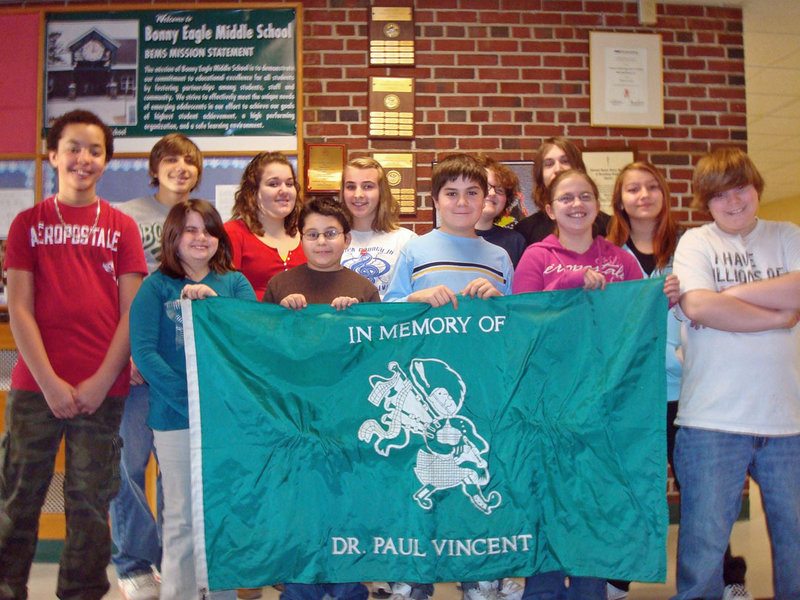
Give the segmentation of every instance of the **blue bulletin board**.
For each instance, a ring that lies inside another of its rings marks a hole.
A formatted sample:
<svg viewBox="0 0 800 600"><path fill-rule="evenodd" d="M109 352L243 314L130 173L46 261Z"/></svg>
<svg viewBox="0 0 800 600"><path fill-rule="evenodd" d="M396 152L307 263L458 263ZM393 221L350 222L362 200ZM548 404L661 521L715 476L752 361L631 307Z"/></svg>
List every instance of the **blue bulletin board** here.
<svg viewBox="0 0 800 600"><path fill-rule="evenodd" d="M151 187L147 158L114 158L107 166L97 185L97 192L99 196L113 203L125 201L154 193L155 188ZM192 197L197 197L205 199L216 205L218 197L225 196L221 192L222 186L238 186L243 170L253 157L210 157L203 160L203 172L200 186L192 193ZM57 174L48 163L43 163L42 180L43 197L48 197L56 192L57 185ZM297 171L297 156L286 156L293 166ZM230 214L222 214L223 221L230 218Z"/></svg>
<svg viewBox="0 0 800 600"><path fill-rule="evenodd" d="M0 238L6 239L11 222L18 212L34 205L34 188L36 168L35 160L0 160Z"/></svg>

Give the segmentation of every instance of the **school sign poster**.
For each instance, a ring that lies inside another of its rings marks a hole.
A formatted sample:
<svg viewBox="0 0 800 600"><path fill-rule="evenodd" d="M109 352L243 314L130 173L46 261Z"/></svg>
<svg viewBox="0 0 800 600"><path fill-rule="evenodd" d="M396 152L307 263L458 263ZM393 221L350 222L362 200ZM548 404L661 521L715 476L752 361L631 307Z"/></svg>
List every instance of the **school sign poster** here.
<svg viewBox="0 0 800 600"><path fill-rule="evenodd" d="M660 279L611 284L605 291L569 290L481 300L461 299L457 309L416 304L361 304L339 312L318 304L294 313L279 306L217 298L182 304L189 384L194 504L199 570L212 590L290 582L335 582L389 580L428 582L491 579L561 569L571 574L642 581L663 581L666 572L665 329L667 307Z"/></svg>

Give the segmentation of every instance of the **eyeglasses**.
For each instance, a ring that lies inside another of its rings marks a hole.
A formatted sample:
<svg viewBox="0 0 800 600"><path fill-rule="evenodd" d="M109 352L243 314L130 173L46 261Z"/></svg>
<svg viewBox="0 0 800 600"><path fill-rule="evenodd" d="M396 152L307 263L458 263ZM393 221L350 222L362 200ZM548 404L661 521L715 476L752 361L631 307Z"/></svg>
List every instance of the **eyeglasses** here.
<svg viewBox="0 0 800 600"><path fill-rule="evenodd" d="M507 194L507 190L497 185L489 184L487 185L488 191L489 192L493 192L496 194L494 195L505 197Z"/></svg>
<svg viewBox="0 0 800 600"><path fill-rule="evenodd" d="M301 234L303 239L307 241L316 241L322 235L326 240L331 241L335 239L340 235L344 233L335 229L331 229L324 232L310 231L312 232L305 232Z"/></svg>
<svg viewBox="0 0 800 600"><path fill-rule="evenodd" d="M595 194L589 192L585 192L578 195L570 194L565 194L554 199L554 201L560 204L565 205L571 204L576 199L583 203L588 203L592 202L596 200Z"/></svg>

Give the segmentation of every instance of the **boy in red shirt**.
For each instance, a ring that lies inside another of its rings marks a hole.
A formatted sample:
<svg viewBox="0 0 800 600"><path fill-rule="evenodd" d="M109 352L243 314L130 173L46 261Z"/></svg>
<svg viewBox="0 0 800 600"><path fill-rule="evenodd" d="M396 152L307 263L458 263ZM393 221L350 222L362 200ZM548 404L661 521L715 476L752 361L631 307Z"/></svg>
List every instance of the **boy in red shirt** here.
<svg viewBox="0 0 800 600"><path fill-rule="evenodd" d="M136 223L95 195L96 184L113 153L113 135L95 114L77 109L56 119L46 139L50 163L58 172L58 194L19 214L10 227L6 257L10 324L19 352L7 400L5 432L0 454L0 598L26 598L26 585L37 542L38 522L62 436L66 445L64 496L67 529L56 594L61 598L102 598L110 587L105 571L110 557L108 507L119 486L119 426L129 382L129 344L128 309L147 270Z"/></svg>

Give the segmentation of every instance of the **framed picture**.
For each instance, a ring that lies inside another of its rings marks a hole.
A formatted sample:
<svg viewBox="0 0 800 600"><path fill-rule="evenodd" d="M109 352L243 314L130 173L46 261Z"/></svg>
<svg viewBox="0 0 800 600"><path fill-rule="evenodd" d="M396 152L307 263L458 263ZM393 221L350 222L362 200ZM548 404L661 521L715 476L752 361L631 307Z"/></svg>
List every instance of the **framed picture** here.
<svg viewBox="0 0 800 600"><path fill-rule="evenodd" d="M600 209L607 214L613 214L612 201L613 188L617 176L622 168L636 160L636 150L631 148L593 151L583 151L582 156L587 172L597 185L599 193Z"/></svg>
<svg viewBox="0 0 800 600"><path fill-rule="evenodd" d="M642 34L590 32L590 66L591 126L643 127L664 128L663 103L663 77L661 36L657 34Z"/></svg>

